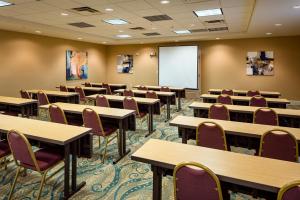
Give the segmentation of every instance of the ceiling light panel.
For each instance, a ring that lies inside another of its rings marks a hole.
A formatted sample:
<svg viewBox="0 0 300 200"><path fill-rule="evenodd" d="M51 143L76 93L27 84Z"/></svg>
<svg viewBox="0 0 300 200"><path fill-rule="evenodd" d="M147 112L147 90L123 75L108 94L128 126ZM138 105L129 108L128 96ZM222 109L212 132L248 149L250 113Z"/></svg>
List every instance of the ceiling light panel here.
<svg viewBox="0 0 300 200"><path fill-rule="evenodd" d="M213 16L218 15L222 15L223 13L221 9L219 8L215 9L201 10L199 10L193 12L197 15L196 16L200 17Z"/></svg>
<svg viewBox="0 0 300 200"><path fill-rule="evenodd" d="M12 3L4 1L0 1L0 7L10 6L13 5Z"/></svg>
<svg viewBox="0 0 300 200"><path fill-rule="evenodd" d="M128 22L122 19L105 19L107 20L102 20L105 22L109 24L116 25L121 25L128 24Z"/></svg>

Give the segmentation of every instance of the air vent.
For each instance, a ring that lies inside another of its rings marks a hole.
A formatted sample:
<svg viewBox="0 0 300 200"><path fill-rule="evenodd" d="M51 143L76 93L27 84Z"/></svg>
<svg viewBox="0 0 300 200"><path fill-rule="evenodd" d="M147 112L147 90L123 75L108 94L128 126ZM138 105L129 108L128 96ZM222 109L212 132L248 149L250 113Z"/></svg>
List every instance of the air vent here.
<svg viewBox="0 0 300 200"><path fill-rule="evenodd" d="M206 29L194 29L192 30L188 30L192 33L196 33L205 32L209 31Z"/></svg>
<svg viewBox="0 0 300 200"><path fill-rule="evenodd" d="M75 23L69 23L69 25L74 26L79 28L83 28L94 27L96 26L83 22L77 22Z"/></svg>
<svg viewBox="0 0 300 200"><path fill-rule="evenodd" d="M73 8L69 10L69 11L85 16L97 15L102 14L101 12L97 10L90 7L76 7L78 8Z"/></svg>
<svg viewBox="0 0 300 200"><path fill-rule="evenodd" d="M216 28L211 28L207 29L211 32L218 31L223 31L228 30L228 27L220 27Z"/></svg>
<svg viewBox="0 0 300 200"><path fill-rule="evenodd" d="M129 29L133 30L145 30L145 28L141 27L134 27Z"/></svg>
<svg viewBox="0 0 300 200"><path fill-rule="evenodd" d="M162 35L160 33L156 32L153 32L149 33L143 33L143 35L148 36L153 36Z"/></svg>
<svg viewBox="0 0 300 200"><path fill-rule="evenodd" d="M157 15L153 16L150 16L142 17L152 22L159 21L172 20L172 18L167 15Z"/></svg>
<svg viewBox="0 0 300 200"><path fill-rule="evenodd" d="M210 21L206 21L204 22L210 24L221 23L225 23L225 20L208 20Z"/></svg>

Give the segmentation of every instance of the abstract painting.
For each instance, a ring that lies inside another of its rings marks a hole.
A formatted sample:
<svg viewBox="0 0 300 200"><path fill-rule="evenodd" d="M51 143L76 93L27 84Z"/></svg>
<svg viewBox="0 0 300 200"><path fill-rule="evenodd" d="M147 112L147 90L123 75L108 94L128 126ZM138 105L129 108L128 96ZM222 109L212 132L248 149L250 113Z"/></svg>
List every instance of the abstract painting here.
<svg viewBox="0 0 300 200"><path fill-rule="evenodd" d="M259 51L255 52L249 52L247 53L246 64L246 74L252 76L269 76L274 75L274 56L273 51Z"/></svg>
<svg viewBox="0 0 300 200"><path fill-rule="evenodd" d="M117 58L117 71L120 73L133 73L133 55L118 55Z"/></svg>
<svg viewBox="0 0 300 200"><path fill-rule="evenodd" d="M71 50L67 50L66 53L66 80L74 80L87 79L88 77L88 53L86 52L75 51Z"/></svg>

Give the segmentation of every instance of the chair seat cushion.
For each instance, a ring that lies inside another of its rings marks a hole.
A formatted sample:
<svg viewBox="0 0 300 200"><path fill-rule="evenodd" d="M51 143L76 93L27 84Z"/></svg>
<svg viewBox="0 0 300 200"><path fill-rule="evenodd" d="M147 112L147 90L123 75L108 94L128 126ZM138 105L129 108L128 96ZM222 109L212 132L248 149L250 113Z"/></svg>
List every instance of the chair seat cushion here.
<svg viewBox="0 0 300 200"><path fill-rule="evenodd" d="M108 136L115 132L117 129L115 128L107 127L103 127L104 131L104 134L102 135Z"/></svg>
<svg viewBox="0 0 300 200"><path fill-rule="evenodd" d="M140 115L136 117L142 118L148 114L144 112L140 112L139 115L140 113Z"/></svg>
<svg viewBox="0 0 300 200"><path fill-rule="evenodd" d="M6 156L10 154L10 152L11 152L8 144L4 142L0 142L0 158Z"/></svg>

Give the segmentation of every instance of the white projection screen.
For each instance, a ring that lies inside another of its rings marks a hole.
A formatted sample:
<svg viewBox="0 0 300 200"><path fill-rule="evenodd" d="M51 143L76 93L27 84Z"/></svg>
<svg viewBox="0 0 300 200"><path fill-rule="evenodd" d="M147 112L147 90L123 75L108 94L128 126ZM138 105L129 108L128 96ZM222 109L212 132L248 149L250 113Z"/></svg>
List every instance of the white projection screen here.
<svg viewBox="0 0 300 200"><path fill-rule="evenodd" d="M198 89L198 46L173 46L169 47L159 47L159 85L162 86L180 87L190 89Z"/></svg>

